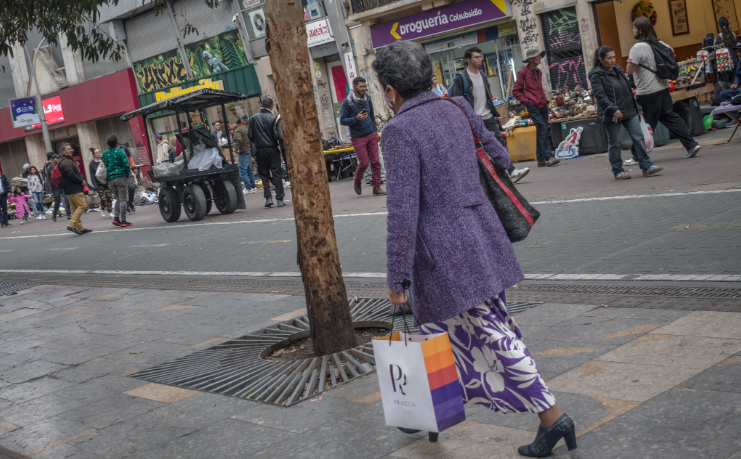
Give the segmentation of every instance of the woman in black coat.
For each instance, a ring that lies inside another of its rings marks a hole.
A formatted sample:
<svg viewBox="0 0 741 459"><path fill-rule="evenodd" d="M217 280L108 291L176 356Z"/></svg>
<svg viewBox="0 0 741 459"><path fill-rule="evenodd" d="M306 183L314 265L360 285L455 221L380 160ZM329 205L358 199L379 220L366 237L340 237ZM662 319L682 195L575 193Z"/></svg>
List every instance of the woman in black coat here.
<svg viewBox="0 0 741 459"><path fill-rule="evenodd" d="M621 156L622 145L620 139L621 127L625 128L632 139L635 152L644 177L659 173L663 168L653 164L647 154L644 137L641 129L640 118L642 111L633 94L627 77L622 69L615 61L615 53L612 47L602 45L595 54L594 67L589 76L597 103L597 110L598 120L604 123L607 133L609 160L616 180L631 179L630 175L624 171Z"/></svg>

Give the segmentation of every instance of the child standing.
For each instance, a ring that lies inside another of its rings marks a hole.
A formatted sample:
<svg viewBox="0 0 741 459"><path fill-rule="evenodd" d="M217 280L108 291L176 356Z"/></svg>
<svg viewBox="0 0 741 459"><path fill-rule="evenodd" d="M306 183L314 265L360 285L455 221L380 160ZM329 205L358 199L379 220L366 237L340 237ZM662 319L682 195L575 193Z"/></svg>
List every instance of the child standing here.
<svg viewBox="0 0 741 459"><path fill-rule="evenodd" d="M21 191L19 187L15 187L12 193L8 195L8 202L15 204L16 213L16 217L22 220L21 225L28 221L28 216L31 212L26 201L32 197L31 195L27 195Z"/></svg>
<svg viewBox="0 0 741 459"><path fill-rule="evenodd" d="M34 210L36 215L36 219L39 220L45 219L45 209L43 203L43 199L44 181L41 175L35 166L30 166L28 170L29 171L28 180L28 186L29 192L31 192L35 201L36 208Z"/></svg>

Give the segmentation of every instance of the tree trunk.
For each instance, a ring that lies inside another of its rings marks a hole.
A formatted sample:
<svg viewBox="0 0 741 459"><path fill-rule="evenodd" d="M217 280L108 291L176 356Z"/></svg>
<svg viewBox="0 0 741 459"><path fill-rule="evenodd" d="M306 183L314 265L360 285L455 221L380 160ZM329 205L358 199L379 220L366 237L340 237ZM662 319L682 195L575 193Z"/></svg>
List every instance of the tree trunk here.
<svg viewBox="0 0 741 459"><path fill-rule="evenodd" d="M326 167L323 156L320 130L314 94L302 4L300 0L269 0L266 4L266 48L270 58L285 135L286 151L292 174L291 188L297 233L298 259L304 285L313 346L317 355L325 355L348 349L357 345L337 248Z"/></svg>

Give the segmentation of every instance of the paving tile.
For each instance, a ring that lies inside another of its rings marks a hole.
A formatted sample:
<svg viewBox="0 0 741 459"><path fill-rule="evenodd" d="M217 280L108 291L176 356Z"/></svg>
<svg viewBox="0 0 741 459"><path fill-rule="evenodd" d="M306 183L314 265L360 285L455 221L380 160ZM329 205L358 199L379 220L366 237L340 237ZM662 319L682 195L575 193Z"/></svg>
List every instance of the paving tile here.
<svg viewBox="0 0 741 459"><path fill-rule="evenodd" d="M13 451L27 453L46 446L56 442L65 440L69 438L91 430L90 426L83 423L60 418L54 417L49 419L43 420L6 434L0 436L0 444L5 447Z"/></svg>
<svg viewBox="0 0 741 459"><path fill-rule="evenodd" d="M595 360L661 366L670 366L699 369L703 370L741 351L741 340L695 337L649 333L596 358Z"/></svg>
<svg viewBox="0 0 741 459"><path fill-rule="evenodd" d="M598 356L607 352L617 346L617 344L607 344L603 343L586 345L575 345L574 343L548 340L541 340L533 342L527 342L527 347L536 364L537 369L544 379L549 379L581 365Z"/></svg>
<svg viewBox="0 0 741 459"><path fill-rule="evenodd" d="M126 362L118 362L105 358L100 360L94 359L91 361L59 371L55 375L56 377L75 382L84 382L106 375L115 375L119 376L123 374L126 368L130 364Z"/></svg>
<svg viewBox="0 0 741 459"><path fill-rule="evenodd" d="M71 445L68 443L62 443L35 454L33 455L33 459L105 459L103 456L87 451L81 449Z"/></svg>
<svg viewBox="0 0 741 459"><path fill-rule="evenodd" d="M531 443L534 438L533 433L529 431L485 424L467 423L462 427L455 427L441 433L437 443L431 443L426 439L420 439L410 445L394 452L389 456L409 459L467 457L472 458L507 459L519 456L516 449L521 445Z"/></svg>
<svg viewBox="0 0 741 459"><path fill-rule="evenodd" d="M18 429L20 427L18 426L10 423L3 420L0 420L0 435L3 435L9 432L11 432Z"/></svg>
<svg viewBox="0 0 741 459"><path fill-rule="evenodd" d="M549 388L553 391L566 392L587 395L594 397L605 397L623 400L644 401L683 382L701 371L700 369L663 366L632 364L602 361L591 361L583 365L548 381Z"/></svg>
<svg viewBox="0 0 741 459"><path fill-rule="evenodd" d="M725 360L707 369L679 385L682 387L716 391L741 393L741 357L737 356Z"/></svg>
<svg viewBox="0 0 741 459"><path fill-rule="evenodd" d="M247 457L254 457L255 452L262 450L273 451L273 445L291 443L294 449L302 447L294 441L295 435L284 431L259 426L233 419L224 419L178 439L166 446L161 453L163 457L183 459L201 459L205 458L234 459L243 459ZM150 458L145 453L132 455L131 459ZM276 455L272 457L286 457L284 456Z"/></svg>
<svg viewBox="0 0 741 459"><path fill-rule="evenodd" d="M670 324L655 330L655 333L691 336L698 336L718 338L722 338L741 339L741 314L727 312L697 311Z"/></svg>
<svg viewBox="0 0 741 459"><path fill-rule="evenodd" d="M112 425L143 414L162 406L161 403L148 400L135 398L122 394L118 394L113 396L93 402L87 403L83 406L60 414L58 417L75 421L83 422L98 429L103 429Z"/></svg>
<svg viewBox="0 0 741 459"><path fill-rule="evenodd" d="M317 396L343 399L353 401L357 399L379 391L378 377L377 373L372 373L355 380L351 383L342 385L319 394Z"/></svg>
<svg viewBox="0 0 741 459"><path fill-rule="evenodd" d="M43 378L32 381L8 386L0 389L0 399L8 400L13 402L20 403L48 394L72 385L73 383L64 380L53 378Z"/></svg>
<svg viewBox="0 0 741 459"><path fill-rule="evenodd" d="M89 381L89 382L74 384L55 392L54 395L68 399L81 401L85 403L90 403L107 398L120 393L121 392L102 383L94 381Z"/></svg>
<svg viewBox="0 0 741 459"><path fill-rule="evenodd" d="M139 416L139 419L164 423L173 426L199 428L207 427L219 421L238 415L242 415L254 408L262 405L258 403L225 396L205 393L200 393L196 395L174 403L162 406L143 415Z"/></svg>
<svg viewBox="0 0 741 459"><path fill-rule="evenodd" d="M540 340L549 340L573 343L619 345L630 341L640 335L655 329L661 324L648 320L619 318L579 316L565 322L549 327L544 330L528 330L527 336L523 328L523 335L527 344L529 338ZM591 347L589 346L575 345L571 347Z"/></svg>
<svg viewBox="0 0 741 459"><path fill-rule="evenodd" d="M64 398L55 394L48 394L22 403L16 404L6 409L0 411L0 418L18 426L27 426L80 406L83 402L77 400Z"/></svg>
<svg viewBox="0 0 741 459"><path fill-rule="evenodd" d="M4 372L0 373L0 378L7 382L16 384L43 376L45 376L65 368L65 365L55 363L42 360L38 360L33 362L27 363L13 368Z"/></svg>
<svg viewBox="0 0 741 459"><path fill-rule="evenodd" d="M564 322L594 309L596 306L577 304L559 304L547 303L538 306L516 315L515 318L518 325L526 325L549 326Z"/></svg>
<svg viewBox="0 0 741 459"><path fill-rule="evenodd" d="M605 307L601 307L589 311L581 315L584 316L611 317L617 318L634 319L644 320L653 323L659 323L673 321L686 316L691 313L687 311L659 310L653 309L632 309Z"/></svg>
<svg viewBox="0 0 741 459"><path fill-rule="evenodd" d="M232 417L236 419L254 424L295 433L301 433L329 422L335 422L342 418L349 417L353 418L362 416L368 405L338 398L323 397L316 402L306 401L288 408L265 404L261 404L244 413Z"/></svg>
<svg viewBox="0 0 741 459"><path fill-rule="evenodd" d="M133 397L137 397L164 403L173 403L195 395L199 393L198 391L191 390L165 385L153 383L149 383L123 393Z"/></svg>
<svg viewBox="0 0 741 459"><path fill-rule="evenodd" d="M107 355L106 357L113 360L130 362L136 364L152 364L159 363L173 359L186 349L184 345L166 343L157 341L148 341L148 342L137 344L130 347Z"/></svg>

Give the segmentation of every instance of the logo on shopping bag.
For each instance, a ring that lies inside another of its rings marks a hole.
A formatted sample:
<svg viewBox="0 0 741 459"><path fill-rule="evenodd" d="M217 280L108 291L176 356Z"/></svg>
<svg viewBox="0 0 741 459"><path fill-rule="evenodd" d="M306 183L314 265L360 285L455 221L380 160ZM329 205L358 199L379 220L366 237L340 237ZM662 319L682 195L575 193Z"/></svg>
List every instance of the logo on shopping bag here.
<svg viewBox="0 0 741 459"><path fill-rule="evenodd" d="M400 367L398 365L390 364L390 373L394 392L397 392L397 386L402 395L406 395L403 389L403 387L407 385L407 378ZM394 366L396 369L399 376L395 376Z"/></svg>

